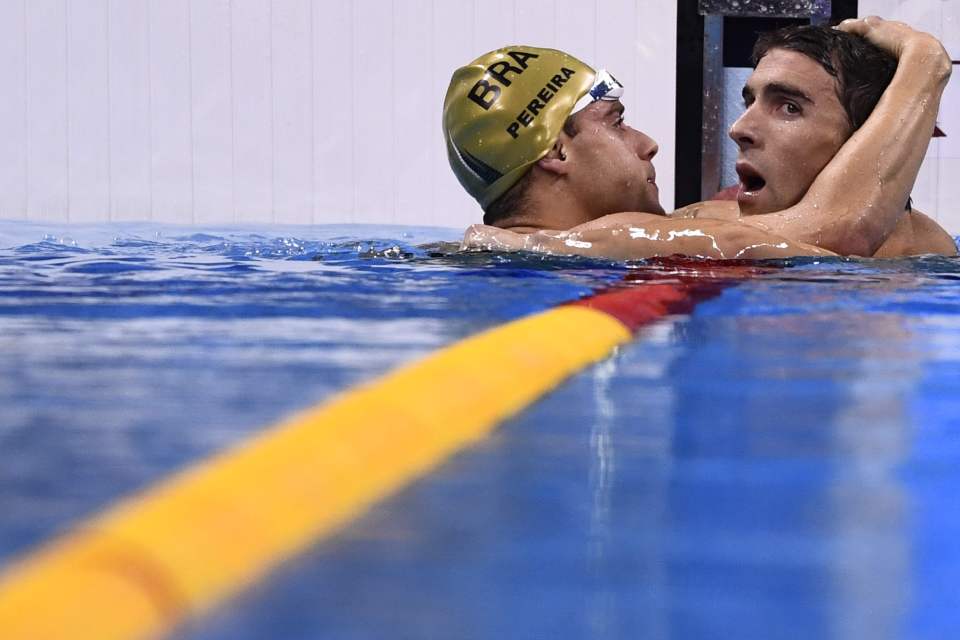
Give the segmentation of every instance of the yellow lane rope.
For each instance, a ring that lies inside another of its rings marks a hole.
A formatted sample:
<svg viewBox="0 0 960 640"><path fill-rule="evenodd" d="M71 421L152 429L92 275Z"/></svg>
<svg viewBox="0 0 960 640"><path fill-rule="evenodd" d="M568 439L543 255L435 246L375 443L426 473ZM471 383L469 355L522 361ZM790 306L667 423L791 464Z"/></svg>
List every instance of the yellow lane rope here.
<svg viewBox="0 0 960 640"><path fill-rule="evenodd" d="M249 442L188 469L94 517L10 567L0 577L0 637L4 640L120 640L155 637L218 603L355 516L372 503L392 493L488 432L568 377L631 338L631 331L608 314L581 306L565 306L503 325L465 340L272 427Z"/></svg>

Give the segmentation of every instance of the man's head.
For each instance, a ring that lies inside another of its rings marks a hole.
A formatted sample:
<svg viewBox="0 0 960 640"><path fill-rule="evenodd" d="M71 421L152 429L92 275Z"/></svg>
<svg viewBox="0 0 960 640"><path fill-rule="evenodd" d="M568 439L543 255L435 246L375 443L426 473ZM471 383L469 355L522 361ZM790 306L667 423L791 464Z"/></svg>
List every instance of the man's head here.
<svg viewBox="0 0 960 640"><path fill-rule="evenodd" d="M483 206L487 224L510 225L522 213L530 224L559 225L563 222L584 222L608 213L635 209L660 210L651 159L658 149L651 139L623 124L622 85L604 71L597 72L573 57L556 50L517 46L492 51L454 72L444 103L443 124L450 164L462 186ZM590 104L573 114L580 98Z"/></svg>
<svg viewBox="0 0 960 640"><path fill-rule="evenodd" d="M786 209L800 201L816 177L845 142L867 119L895 73L897 63L894 57L858 36L825 27L799 26L762 34L754 49L754 71L743 90L746 111L731 128L730 135L741 149L736 167L742 181L738 201L743 215L765 213Z"/></svg>

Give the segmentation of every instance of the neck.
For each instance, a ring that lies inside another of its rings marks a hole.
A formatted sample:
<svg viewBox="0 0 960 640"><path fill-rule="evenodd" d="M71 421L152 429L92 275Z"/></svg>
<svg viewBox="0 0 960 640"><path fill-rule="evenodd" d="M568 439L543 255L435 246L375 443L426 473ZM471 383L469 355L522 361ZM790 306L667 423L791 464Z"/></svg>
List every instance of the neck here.
<svg viewBox="0 0 960 640"><path fill-rule="evenodd" d="M524 209L511 217L499 226L518 233L526 233L543 230L567 230L590 221L596 218L584 206L557 181L550 184L538 183L530 186Z"/></svg>

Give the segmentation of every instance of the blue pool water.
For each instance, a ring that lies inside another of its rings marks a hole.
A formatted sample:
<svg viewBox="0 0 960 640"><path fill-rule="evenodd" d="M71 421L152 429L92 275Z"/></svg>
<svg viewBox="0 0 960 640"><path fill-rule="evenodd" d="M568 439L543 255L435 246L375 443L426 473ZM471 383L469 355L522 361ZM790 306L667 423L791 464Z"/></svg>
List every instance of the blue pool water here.
<svg viewBox="0 0 960 640"><path fill-rule="evenodd" d="M960 260L939 257L892 261L801 260L778 263L681 315L650 327L612 358L581 373L471 449L463 452L223 607L177 632L181 638L714 638L960 638L960 327ZM696 264L629 264L450 252L458 233L432 229L342 227L196 230L144 225L57 228L15 223L0 224L0 566L115 499L253 434L278 418L474 332L629 279L668 280L699 278Z"/></svg>

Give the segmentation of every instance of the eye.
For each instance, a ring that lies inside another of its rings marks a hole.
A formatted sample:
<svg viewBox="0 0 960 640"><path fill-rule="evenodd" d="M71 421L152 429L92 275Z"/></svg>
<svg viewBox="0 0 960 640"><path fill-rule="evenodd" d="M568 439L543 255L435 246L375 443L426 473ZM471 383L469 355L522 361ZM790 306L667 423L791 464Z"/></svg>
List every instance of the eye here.
<svg viewBox="0 0 960 640"><path fill-rule="evenodd" d="M785 114L793 116L798 115L802 113L802 109L796 103L790 102L784 102L780 108Z"/></svg>

